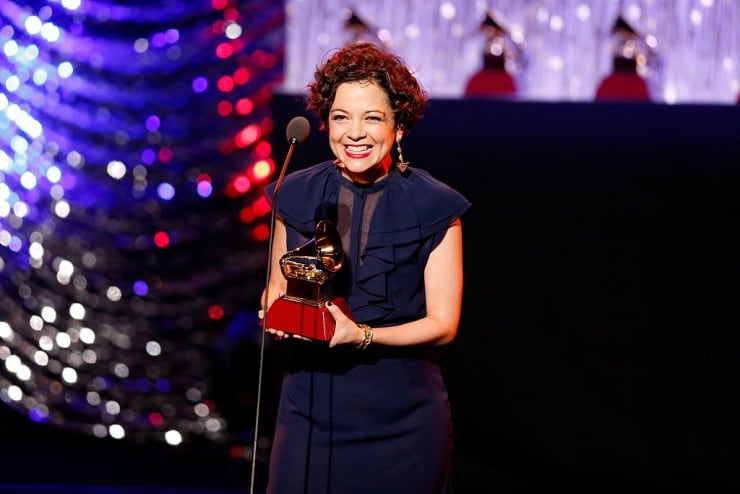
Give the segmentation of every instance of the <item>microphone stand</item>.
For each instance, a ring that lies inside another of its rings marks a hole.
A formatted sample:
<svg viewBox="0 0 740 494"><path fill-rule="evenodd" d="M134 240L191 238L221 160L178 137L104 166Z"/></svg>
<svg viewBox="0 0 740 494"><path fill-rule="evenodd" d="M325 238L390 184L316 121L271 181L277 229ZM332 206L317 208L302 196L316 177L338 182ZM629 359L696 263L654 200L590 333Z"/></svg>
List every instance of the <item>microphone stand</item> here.
<svg viewBox="0 0 740 494"><path fill-rule="evenodd" d="M274 230L276 218L277 202L278 194L289 162L295 149L299 143L298 137L289 137L289 147L274 189L273 196L273 205L270 218L270 232L268 244L268 259L266 271L266 280L264 297L263 328L261 338L259 357L258 378L258 383L256 397L256 412L252 453L250 488L250 494L254 494L254 488L256 469L256 464L259 434L259 421L261 404L261 400L266 334L265 326L270 282L272 262L272 254L274 238Z"/></svg>

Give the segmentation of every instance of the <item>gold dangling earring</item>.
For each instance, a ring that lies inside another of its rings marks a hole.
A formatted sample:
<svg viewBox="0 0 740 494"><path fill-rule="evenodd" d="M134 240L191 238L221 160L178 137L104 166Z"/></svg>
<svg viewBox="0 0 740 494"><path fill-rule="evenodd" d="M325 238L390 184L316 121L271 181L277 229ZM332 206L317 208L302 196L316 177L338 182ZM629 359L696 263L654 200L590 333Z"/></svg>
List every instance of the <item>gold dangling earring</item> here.
<svg viewBox="0 0 740 494"><path fill-rule="evenodd" d="M408 167L409 166L409 162L404 161L402 153L401 142L399 138L397 141L397 148L399 163L398 161L397 167L401 173L404 173Z"/></svg>

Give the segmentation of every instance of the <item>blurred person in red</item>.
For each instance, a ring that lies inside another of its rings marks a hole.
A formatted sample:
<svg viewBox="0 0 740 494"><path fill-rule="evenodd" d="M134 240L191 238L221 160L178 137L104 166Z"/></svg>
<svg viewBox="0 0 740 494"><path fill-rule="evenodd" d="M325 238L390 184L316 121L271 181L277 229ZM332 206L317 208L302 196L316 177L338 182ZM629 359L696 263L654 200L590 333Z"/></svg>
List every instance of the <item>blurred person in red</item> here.
<svg viewBox="0 0 740 494"><path fill-rule="evenodd" d="M517 92L517 85L515 79L509 72L507 68L507 60L509 53L508 33L501 23L496 21L491 14L487 14L480 26L480 31L484 33L486 37L483 53L483 63L481 68L468 79L464 91L465 97L513 97Z"/></svg>
<svg viewBox="0 0 740 494"><path fill-rule="evenodd" d="M616 100L649 101L651 97L647 81L638 73L638 59L645 63L645 57L640 48L640 36L620 15L611 29L611 33L616 39L614 48L612 72L602 79L597 87L595 96L595 100Z"/></svg>

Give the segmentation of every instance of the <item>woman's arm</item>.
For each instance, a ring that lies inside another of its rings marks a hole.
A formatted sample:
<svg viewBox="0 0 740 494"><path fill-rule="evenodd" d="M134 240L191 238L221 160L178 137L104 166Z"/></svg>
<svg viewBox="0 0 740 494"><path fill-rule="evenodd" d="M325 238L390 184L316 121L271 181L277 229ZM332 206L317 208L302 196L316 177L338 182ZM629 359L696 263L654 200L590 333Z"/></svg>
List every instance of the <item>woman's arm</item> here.
<svg viewBox="0 0 740 494"><path fill-rule="evenodd" d="M461 312L463 285L463 258L461 221L457 219L448 229L441 242L431 253L424 271L426 306L426 316L418 320L391 327L373 328L373 343L394 346L427 345L444 345L453 341L456 336ZM337 307L332 305L328 307L336 321L335 333L330 342L330 346L349 343L358 344L362 341L363 331Z"/></svg>
<svg viewBox="0 0 740 494"><path fill-rule="evenodd" d="M276 219L273 231L273 242L269 260L270 264L270 275L267 286L263 291L261 298L261 303L262 311L260 311L261 318L264 319L264 309L270 307L277 298L286 293L287 287L287 281L282 273L280 262L281 257L287 252L287 237L286 228L284 222L278 217ZM279 337L286 336L282 331L277 331L267 328L268 331Z"/></svg>

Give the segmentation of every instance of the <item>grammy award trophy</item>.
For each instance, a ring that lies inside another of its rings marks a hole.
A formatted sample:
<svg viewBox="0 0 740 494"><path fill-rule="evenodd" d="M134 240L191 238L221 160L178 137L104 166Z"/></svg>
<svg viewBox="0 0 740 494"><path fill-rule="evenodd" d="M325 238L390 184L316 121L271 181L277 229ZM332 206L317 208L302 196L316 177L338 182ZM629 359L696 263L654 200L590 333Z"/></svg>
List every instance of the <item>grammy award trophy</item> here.
<svg viewBox="0 0 740 494"><path fill-rule="evenodd" d="M281 271L287 280L287 292L274 301L265 315L264 326L268 328L279 330L307 338L325 341L330 340L334 334L335 322L326 305L330 300L348 314L350 313L344 298L332 296L330 279L342 268L344 257L340 237L332 223L322 219L316 226L314 237L299 247L284 254L280 260Z"/></svg>

